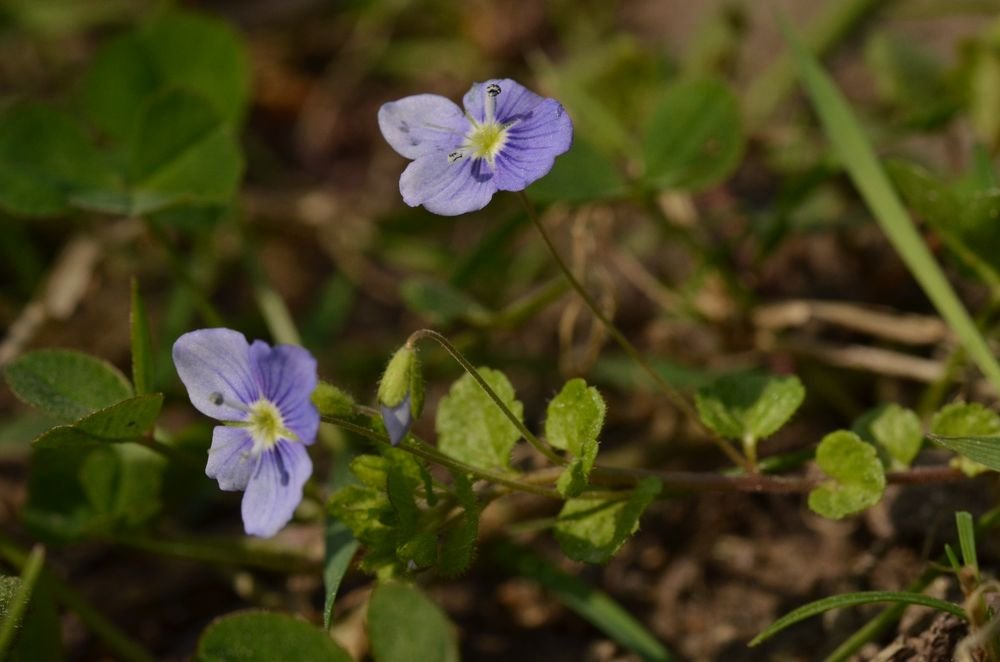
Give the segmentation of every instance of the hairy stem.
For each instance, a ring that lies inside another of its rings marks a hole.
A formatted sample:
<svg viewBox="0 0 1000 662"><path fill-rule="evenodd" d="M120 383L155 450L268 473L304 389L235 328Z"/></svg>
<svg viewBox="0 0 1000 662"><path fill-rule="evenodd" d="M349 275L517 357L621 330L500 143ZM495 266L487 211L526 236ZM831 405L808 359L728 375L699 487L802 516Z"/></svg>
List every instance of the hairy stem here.
<svg viewBox="0 0 1000 662"><path fill-rule="evenodd" d="M498 395L483 378L478 371L446 337L435 331L428 329L421 329L411 334L405 343L410 348L421 339L429 339L435 341L458 362L461 366L479 385L493 402L518 430L525 439L530 444L544 456L552 462L559 465L567 465L567 460L555 452L526 427L520 419L506 406Z"/></svg>

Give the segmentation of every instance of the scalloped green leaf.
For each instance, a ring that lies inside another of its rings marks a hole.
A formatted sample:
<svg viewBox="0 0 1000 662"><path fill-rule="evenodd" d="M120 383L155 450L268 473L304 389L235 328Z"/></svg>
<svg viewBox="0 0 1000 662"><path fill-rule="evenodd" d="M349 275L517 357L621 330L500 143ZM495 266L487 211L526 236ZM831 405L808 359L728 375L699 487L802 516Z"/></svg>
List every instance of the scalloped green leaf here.
<svg viewBox="0 0 1000 662"><path fill-rule="evenodd" d="M132 396L132 389L126 377L115 367L103 360L72 350L39 350L25 354L10 362L4 369L4 375L8 385L17 397L27 403L60 420L74 421Z"/></svg>
<svg viewBox="0 0 1000 662"><path fill-rule="evenodd" d="M896 469L909 467L913 460L919 452L923 443L923 427L917 414L911 410L894 403L875 408L861 417L853 427L854 432L865 440L875 444L887 465Z"/></svg>
<svg viewBox="0 0 1000 662"><path fill-rule="evenodd" d="M640 517L646 508L661 490L662 485L658 479L646 478L639 483L628 498L612 500L577 498L567 500L558 517L555 529L555 535L564 553L572 559L589 563L607 563L638 528Z"/></svg>
<svg viewBox="0 0 1000 662"><path fill-rule="evenodd" d="M820 443L816 453L816 463L831 479L810 492L808 499L809 507L818 514L833 519L840 519L857 513L875 504L881 499L886 483L884 470L875 448L850 431L842 430L828 434Z"/></svg>
<svg viewBox="0 0 1000 662"><path fill-rule="evenodd" d="M436 419L439 447L441 451L457 459L477 467L510 469L510 453L521 435L519 431L490 398L470 374L465 374L452 385L448 393L439 403ZM488 368L478 368L480 375L519 420L523 420L523 404L516 399L513 387L502 372Z"/></svg>
<svg viewBox="0 0 1000 662"><path fill-rule="evenodd" d="M328 662L353 662L350 656L322 630L301 619L285 614L260 611L246 611L225 616L215 620L202 632L194 658L195 662L272 662L276 660L312 660Z"/></svg>
<svg viewBox="0 0 1000 662"><path fill-rule="evenodd" d="M804 400L805 390L798 378L794 376L781 377L757 374L735 374L721 377L709 385L699 389L696 395L696 405L702 422L724 438L755 441L771 436L788 421Z"/></svg>
<svg viewBox="0 0 1000 662"><path fill-rule="evenodd" d="M598 437L603 426L606 410L605 402L596 388L588 386L583 379L576 378L567 382L561 391L548 405L545 426L546 439L552 446L568 451L574 457L557 481L557 489L565 496L576 496L585 488L598 451Z"/></svg>

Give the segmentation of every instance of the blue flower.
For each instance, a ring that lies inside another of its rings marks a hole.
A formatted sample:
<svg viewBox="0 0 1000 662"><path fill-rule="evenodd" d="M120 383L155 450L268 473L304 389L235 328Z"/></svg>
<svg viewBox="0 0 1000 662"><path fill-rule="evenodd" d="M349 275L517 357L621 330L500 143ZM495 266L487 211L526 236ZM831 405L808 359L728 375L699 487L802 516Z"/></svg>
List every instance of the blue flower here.
<svg viewBox="0 0 1000 662"><path fill-rule="evenodd" d="M287 345L271 346L259 340L249 344L243 334L229 329L216 328L193 331L182 335L173 345L173 361L192 403L199 411L226 424L215 427L205 474L217 480L221 490L245 492L242 502L242 515L246 534L265 537L274 535L289 521L302 497L303 485L312 473L312 464L305 447L314 442L319 424L319 412L309 399L318 382L316 361L304 348Z"/></svg>
<svg viewBox="0 0 1000 662"><path fill-rule="evenodd" d="M387 142L402 156L413 160L400 177L400 190L404 200L410 206L422 205L431 212L443 215L457 215L483 208L497 191L520 191L550 171L557 156L567 151L571 145L573 129L571 121L559 102L537 95L510 79L499 79L474 84L463 100L465 112L447 98L423 93L384 104L378 112L379 126Z"/></svg>

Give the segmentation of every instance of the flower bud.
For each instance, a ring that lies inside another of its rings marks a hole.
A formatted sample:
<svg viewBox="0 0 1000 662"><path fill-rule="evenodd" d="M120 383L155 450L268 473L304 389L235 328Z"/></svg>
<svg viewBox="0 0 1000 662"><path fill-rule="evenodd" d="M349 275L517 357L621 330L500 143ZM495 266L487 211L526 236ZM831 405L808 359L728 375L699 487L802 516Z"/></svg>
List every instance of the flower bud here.
<svg viewBox="0 0 1000 662"><path fill-rule="evenodd" d="M398 445L408 432L414 420L420 416L423 404L423 383L419 361L416 352L412 347L404 346L393 355L383 375L379 386L377 398L380 412L392 445Z"/></svg>

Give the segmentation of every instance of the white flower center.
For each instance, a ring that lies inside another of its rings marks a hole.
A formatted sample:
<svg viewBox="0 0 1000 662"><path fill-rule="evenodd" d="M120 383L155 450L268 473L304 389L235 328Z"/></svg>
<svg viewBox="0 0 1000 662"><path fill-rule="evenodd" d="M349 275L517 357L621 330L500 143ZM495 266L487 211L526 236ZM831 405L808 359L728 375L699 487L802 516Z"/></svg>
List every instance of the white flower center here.
<svg viewBox="0 0 1000 662"><path fill-rule="evenodd" d="M249 406L246 424L253 440L252 454L256 455L275 446L280 439L286 439L290 441L297 441L296 435L286 428L281 412L275 404L269 400L262 398Z"/></svg>
<svg viewBox="0 0 1000 662"><path fill-rule="evenodd" d="M484 119L481 123L467 114L471 128L465 136L465 140L459 148L449 154L448 159L452 164L466 158L485 159L492 168L496 158L505 146L508 138L508 130L520 120L515 120L505 123L498 122L495 117L496 97L500 95L502 91L498 84L489 84L484 91Z"/></svg>

